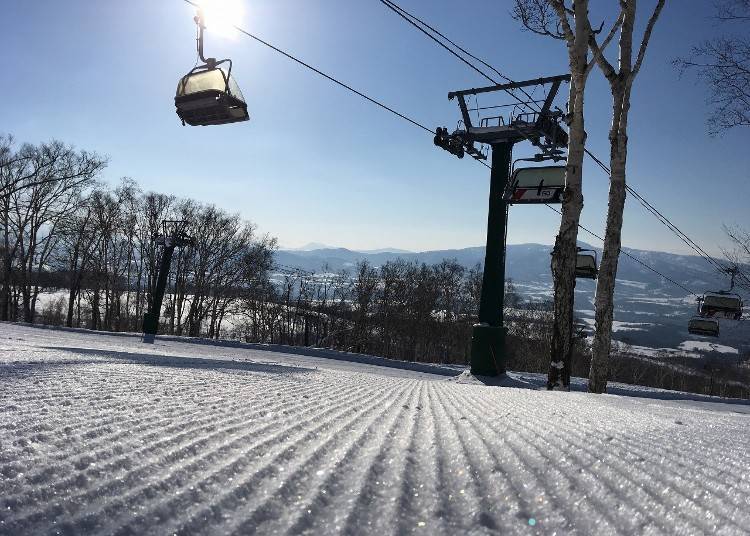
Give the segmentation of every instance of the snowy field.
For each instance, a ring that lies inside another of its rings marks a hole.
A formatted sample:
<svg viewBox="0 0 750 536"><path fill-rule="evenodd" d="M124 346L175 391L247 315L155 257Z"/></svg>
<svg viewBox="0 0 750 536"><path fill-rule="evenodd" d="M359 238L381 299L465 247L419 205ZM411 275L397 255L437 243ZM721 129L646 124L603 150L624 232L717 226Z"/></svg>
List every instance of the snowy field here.
<svg viewBox="0 0 750 536"><path fill-rule="evenodd" d="M631 396L549 392L532 389L540 382L532 375L514 375L501 387L462 382L440 375L378 366L377 358L365 363L247 348L215 346L171 339L144 346L136 336L96 334L36 328L0 323L0 534L504 534L747 534L750 522L750 406L734 401L616 386L611 391Z"/></svg>

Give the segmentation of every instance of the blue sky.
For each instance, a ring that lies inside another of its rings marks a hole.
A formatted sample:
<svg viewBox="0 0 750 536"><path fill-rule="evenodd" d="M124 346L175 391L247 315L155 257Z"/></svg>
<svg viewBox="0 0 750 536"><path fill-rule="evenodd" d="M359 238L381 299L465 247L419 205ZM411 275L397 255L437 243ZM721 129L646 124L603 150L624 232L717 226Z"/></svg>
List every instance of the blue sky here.
<svg viewBox="0 0 750 536"><path fill-rule="evenodd" d="M489 170L467 159L461 161L433 146L430 135L366 102L243 36L226 38L207 33L206 54L233 58L236 77L248 101L252 121L219 127L182 127L173 110L175 82L195 64L193 10L180 0L68 0L5 0L2 20L3 70L0 130L30 143L55 138L111 157L104 178L113 183L124 175L136 179L145 189L191 197L240 213L288 247L317 242L359 249L394 247L415 250L468 247L485 243ZM725 244L721 223L749 225L747 203L750 196L750 131L737 130L717 139L706 135L705 87L691 78L681 80L669 62L699 41L723 30L711 18L711 1L670 0L656 29L642 72L635 85L630 123L629 181L709 252ZM243 27L430 126L454 127L460 116L456 104L447 100L447 91L485 85L485 81L388 11L376 0L244 0ZM511 0L402 0L402 5L420 15L516 80L566 72L564 44L523 32L510 17ZM630 198L626 211L623 238L624 246L685 252L679 240ZM521 207L512 208L508 242L552 243L560 218L545 207ZM608 161L607 131L610 119L610 94L602 76L594 71L587 94L587 127L590 149ZM585 172L583 225L603 233L607 198L607 178L588 160ZM601 1L593 18L611 21L615 14L604 9L615 0ZM527 144L518 144L514 157L527 156L532 152ZM639 4L643 17L654 2L643 0Z"/></svg>

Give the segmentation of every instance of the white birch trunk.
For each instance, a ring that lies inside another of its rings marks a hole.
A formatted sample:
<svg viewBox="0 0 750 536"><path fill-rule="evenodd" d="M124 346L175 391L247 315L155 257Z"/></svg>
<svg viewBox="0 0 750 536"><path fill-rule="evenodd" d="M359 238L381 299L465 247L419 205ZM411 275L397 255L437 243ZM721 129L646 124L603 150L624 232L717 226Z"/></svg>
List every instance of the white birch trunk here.
<svg viewBox="0 0 750 536"><path fill-rule="evenodd" d="M563 202L561 223L553 251L551 265L554 287L554 320L551 344L550 368L548 375L548 389L568 389L572 351L572 334L577 236L579 219L583 206L582 183L582 168L586 135L583 126L583 93L580 83L572 80L570 99L572 110L569 135L568 158L566 174L566 189Z"/></svg>
<svg viewBox="0 0 750 536"><path fill-rule="evenodd" d="M588 72L588 51L591 29L588 19L588 0L579 0L573 3L575 27L572 31L573 39L567 40L571 74L569 102L569 138L566 177L566 189L563 201L561 223L553 251L551 265L554 288L554 319L547 389L569 390L572 350L573 316L577 236L580 215L583 208L582 173L586 135L584 127L584 95ZM561 21L566 15L561 11L557 11ZM566 22L566 31L570 33L570 29Z"/></svg>
<svg viewBox="0 0 750 536"><path fill-rule="evenodd" d="M626 173L628 138L627 134L632 84L641 67L654 26L666 1L659 0L648 22L634 65L633 60L633 37L637 7L637 0L630 0L622 6L619 48L619 70L615 71L598 49L595 38L592 38L592 48L598 63L610 84L613 101L613 113L610 134L610 167L611 171L608 210L603 253L599 273L595 303L595 330L588 388L590 392L600 393L605 392L608 378L614 305L614 294L621 243L621 234L626 193Z"/></svg>
<svg viewBox="0 0 750 536"><path fill-rule="evenodd" d="M621 234L626 193L627 131L627 118L630 96L629 90L626 86L623 90L615 91L613 96L615 113L610 137L611 143L610 165L611 173L607 219L603 252L597 284L595 304L595 333L592 351L592 359L589 377L589 391L599 393L606 391L610 352L614 305L614 294L619 255L621 247Z"/></svg>

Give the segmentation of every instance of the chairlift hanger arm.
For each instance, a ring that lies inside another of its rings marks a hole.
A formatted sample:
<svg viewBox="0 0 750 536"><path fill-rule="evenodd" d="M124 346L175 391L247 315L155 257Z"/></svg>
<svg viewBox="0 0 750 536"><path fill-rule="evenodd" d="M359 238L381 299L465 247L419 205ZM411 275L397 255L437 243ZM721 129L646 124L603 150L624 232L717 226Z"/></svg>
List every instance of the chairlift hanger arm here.
<svg viewBox="0 0 750 536"><path fill-rule="evenodd" d="M540 112L540 117L548 113L561 85L562 80L555 80L552 84L549 92Z"/></svg>
<svg viewBox="0 0 750 536"><path fill-rule="evenodd" d="M206 58L204 54L204 33L206 28L204 15L202 9L198 7L196 16L193 18L198 28L197 47L198 58L203 62L208 69L213 69L222 64L227 63L229 64L229 68L227 72L227 88L229 88L228 79L231 74L232 67L232 63L231 59L226 59L218 60L212 57Z"/></svg>
<svg viewBox="0 0 750 536"><path fill-rule="evenodd" d="M526 81L495 85L458 91L450 92L448 95L449 101L458 96L473 95L497 91L504 91L537 85L543 85L558 82L570 82L570 74L540 78Z"/></svg>
<svg viewBox="0 0 750 536"><path fill-rule="evenodd" d="M471 122L471 118L466 104L464 95L459 95L458 98L459 105L463 119L465 125L467 129L474 127Z"/></svg>
<svg viewBox="0 0 750 536"><path fill-rule="evenodd" d="M196 16L193 18L198 28L197 46L197 50L200 60L206 64L209 64L208 60L204 56L204 31L206 27L205 25L203 13L201 8L199 6Z"/></svg>

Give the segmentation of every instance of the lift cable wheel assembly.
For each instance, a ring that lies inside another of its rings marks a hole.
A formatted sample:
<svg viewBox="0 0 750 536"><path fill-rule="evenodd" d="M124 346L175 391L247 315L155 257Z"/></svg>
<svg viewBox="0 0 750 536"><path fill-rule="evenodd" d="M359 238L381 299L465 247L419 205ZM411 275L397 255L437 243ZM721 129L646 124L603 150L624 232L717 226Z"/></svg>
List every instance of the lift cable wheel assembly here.
<svg viewBox="0 0 750 536"><path fill-rule="evenodd" d="M232 59L204 58L204 32L206 28L202 9L198 8L197 14L194 18L197 28L197 56L203 64L193 68L178 82L175 100L176 111L183 124L195 126L218 125L245 121L249 119L246 103L240 89L232 75ZM227 69L218 66L226 63Z"/></svg>

